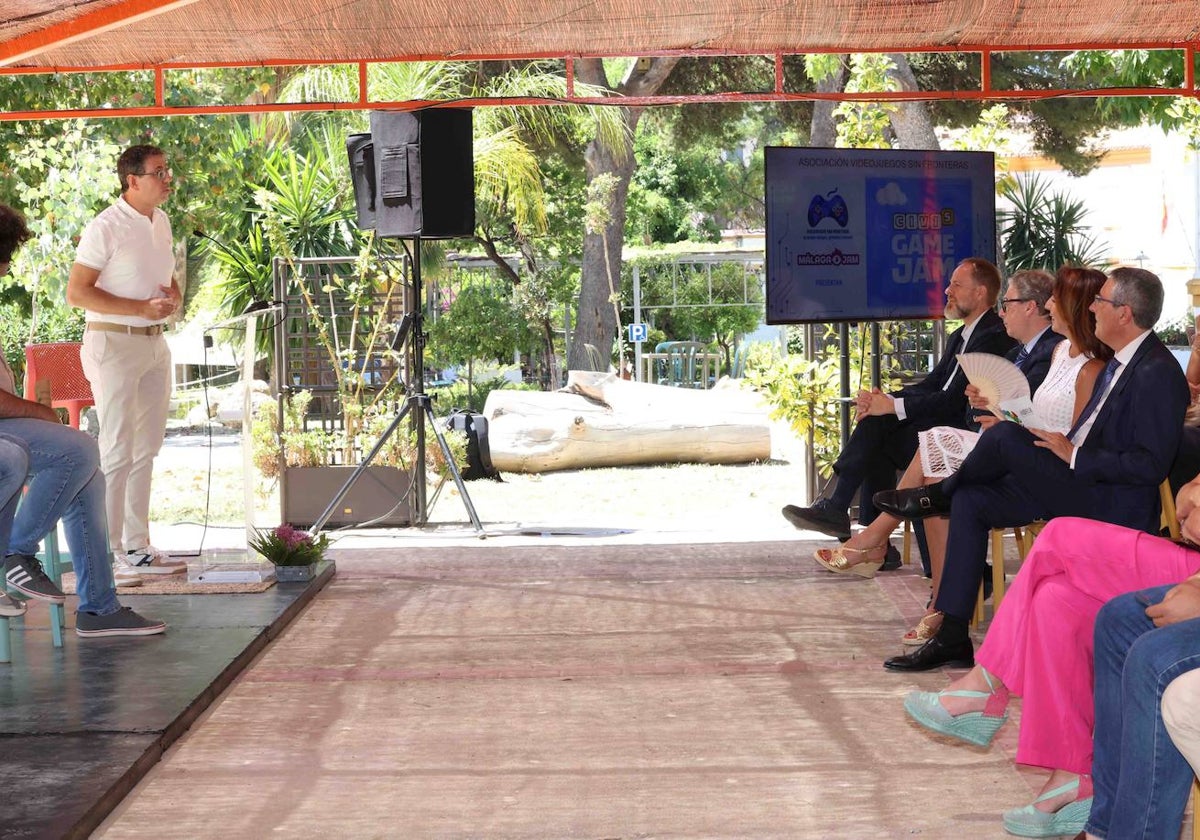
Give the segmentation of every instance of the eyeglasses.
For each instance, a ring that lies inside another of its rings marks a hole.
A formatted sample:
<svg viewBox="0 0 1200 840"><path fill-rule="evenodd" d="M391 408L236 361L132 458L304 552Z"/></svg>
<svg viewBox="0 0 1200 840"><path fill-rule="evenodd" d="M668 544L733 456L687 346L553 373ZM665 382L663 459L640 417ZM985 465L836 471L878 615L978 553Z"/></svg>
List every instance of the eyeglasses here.
<svg viewBox="0 0 1200 840"><path fill-rule="evenodd" d="M1114 307L1126 306L1129 304L1112 299L1106 298L1096 293L1094 300L1098 302L1108 303Z"/></svg>
<svg viewBox="0 0 1200 840"><path fill-rule="evenodd" d="M165 181L173 177L171 168L160 168L150 172L135 172L134 174L138 176L147 176L154 177L161 181Z"/></svg>
<svg viewBox="0 0 1200 840"><path fill-rule="evenodd" d="M1030 301L1030 298L1005 298L1000 301L1000 309L1002 312L1007 310L1009 304L1011 304Z"/></svg>

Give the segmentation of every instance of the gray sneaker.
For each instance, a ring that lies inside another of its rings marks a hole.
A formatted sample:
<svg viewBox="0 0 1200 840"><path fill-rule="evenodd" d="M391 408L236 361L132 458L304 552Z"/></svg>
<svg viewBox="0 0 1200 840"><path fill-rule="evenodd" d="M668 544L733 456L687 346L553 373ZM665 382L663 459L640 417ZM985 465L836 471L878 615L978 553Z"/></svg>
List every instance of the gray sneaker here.
<svg viewBox="0 0 1200 840"><path fill-rule="evenodd" d="M14 599L5 593L0 592L0 616L5 617L14 617L22 615L26 612L27 608L24 602Z"/></svg>
<svg viewBox="0 0 1200 840"><path fill-rule="evenodd" d="M165 622L143 617L128 607L122 607L117 612L105 615L100 615L88 612L76 612L76 634L82 637L130 636L144 636L165 633L166 626Z"/></svg>
<svg viewBox="0 0 1200 840"><path fill-rule="evenodd" d="M8 587L28 597L62 605L65 601L65 595L46 574L37 558L29 555L13 554L6 557L6 582Z"/></svg>

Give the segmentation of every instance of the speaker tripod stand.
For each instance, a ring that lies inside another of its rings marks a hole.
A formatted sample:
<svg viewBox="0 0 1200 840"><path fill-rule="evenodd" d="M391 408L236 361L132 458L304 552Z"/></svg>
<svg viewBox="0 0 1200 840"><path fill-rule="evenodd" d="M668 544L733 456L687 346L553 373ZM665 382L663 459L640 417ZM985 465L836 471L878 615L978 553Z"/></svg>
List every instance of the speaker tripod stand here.
<svg viewBox="0 0 1200 840"><path fill-rule="evenodd" d="M427 420L430 425L477 534L481 539L487 537L454 459L450 449L432 411L432 401L429 395L419 391L407 396L403 407L397 414L371 450L364 458L310 528L309 533L314 536L318 534L358 479L367 469L375 457L412 411L419 412L418 422L423 425ZM423 522L428 517L424 507L424 475L418 475L415 479L421 492L417 508ZM416 470L424 470L424 458L419 456ZM423 448L423 434L418 433L418 446Z"/></svg>
<svg viewBox="0 0 1200 840"><path fill-rule="evenodd" d="M425 479L426 466L425 449L425 423L432 428L445 462L459 492L477 536L482 540L487 536L468 493L462 477L432 409L432 399L424 390L424 366L423 355L425 336L423 325L420 256L420 236L413 238L413 250L409 253L406 241L404 246L412 267L413 305L399 328L394 347L402 343L407 322L412 351L410 381L416 383L405 396L404 405L307 532L315 537L334 513L341 502L407 417L415 410L416 448L413 483L414 506L418 523L424 525L428 518Z"/></svg>

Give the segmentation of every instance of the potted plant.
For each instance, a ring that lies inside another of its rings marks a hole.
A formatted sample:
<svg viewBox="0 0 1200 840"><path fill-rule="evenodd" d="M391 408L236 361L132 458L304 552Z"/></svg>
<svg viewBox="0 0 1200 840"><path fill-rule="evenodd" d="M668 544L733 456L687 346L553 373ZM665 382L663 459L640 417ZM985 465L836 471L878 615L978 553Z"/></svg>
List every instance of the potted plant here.
<svg viewBox="0 0 1200 840"><path fill-rule="evenodd" d="M311 580L315 575L318 564L322 561L329 543L327 535L322 534L315 538L306 532L297 529L288 524L282 524L273 529L258 529L249 543L250 548L275 565L276 579L282 582Z"/></svg>

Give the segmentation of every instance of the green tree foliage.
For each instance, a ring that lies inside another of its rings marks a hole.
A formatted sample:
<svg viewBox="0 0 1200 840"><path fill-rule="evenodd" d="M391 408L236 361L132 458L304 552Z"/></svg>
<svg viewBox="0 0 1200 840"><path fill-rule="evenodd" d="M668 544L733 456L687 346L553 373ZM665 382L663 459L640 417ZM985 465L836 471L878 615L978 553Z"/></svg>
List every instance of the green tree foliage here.
<svg viewBox="0 0 1200 840"><path fill-rule="evenodd" d="M8 161L15 183L15 204L23 210L35 237L17 253L10 278L5 280L7 299L20 304L29 320L29 330L24 341L39 338L39 322L42 309L63 307L66 283L80 233L89 220L112 201L117 185L115 161L120 149L101 138L93 138L82 121L73 120L60 125L60 136L27 136Z"/></svg>
<svg viewBox="0 0 1200 840"><path fill-rule="evenodd" d="M847 148L892 148L891 118L899 108L894 102L846 101L839 104L833 111L837 124L837 146ZM899 84L890 73L895 69L895 64L890 57L884 54L855 54L850 57L850 74L845 89L847 93L876 92L891 92L899 89Z"/></svg>
<svg viewBox="0 0 1200 840"><path fill-rule="evenodd" d="M732 355L742 335L754 330L760 324L763 308L760 280L757 271L749 271L742 261L714 262L689 262L684 258L669 256L644 256L627 261L623 277L624 299L632 299L632 269L638 268L642 293L641 301L655 330L672 340L693 340L715 345L723 351L725 370L731 370Z"/></svg>
<svg viewBox="0 0 1200 840"><path fill-rule="evenodd" d="M465 286L448 302L430 330L429 360L438 366L464 364L468 367L468 382L472 381L474 364L480 361L508 362L515 352L529 350L534 340L521 313L516 309L509 284L493 281L473 283Z"/></svg>
<svg viewBox="0 0 1200 840"><path fill-rule="evenodd" d="M1037 150L1054 160L1072 175L1083 175L1096 166L1102 153L1095 139L1103 129L1130 123L1128 117L1112 112L1101 99L1085 97L1058 97L1044 100L1016 99L1007 102L1012 124L1031 132ZM1112 79L1071 63L1071 53L1053 52L1004 52L992 54L992 85L997 88L1029 91L1107 86ZM978 89L981 83L979 57L974 54L952 53L925 53L911 56L912 67L923 84L940 89ZM970 126L977 123L981 112L992 103L961 100L940 100L929 104L937 124L952 127Z"/></svg>

